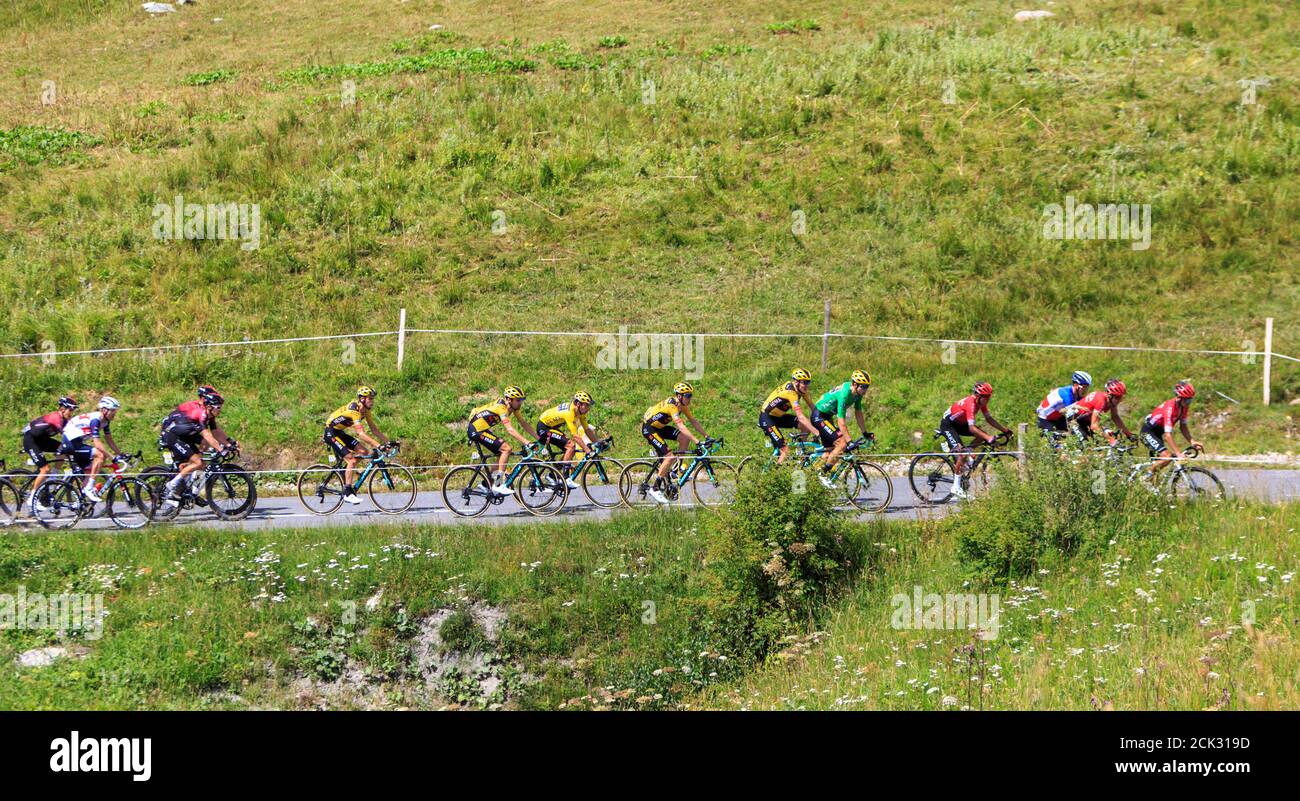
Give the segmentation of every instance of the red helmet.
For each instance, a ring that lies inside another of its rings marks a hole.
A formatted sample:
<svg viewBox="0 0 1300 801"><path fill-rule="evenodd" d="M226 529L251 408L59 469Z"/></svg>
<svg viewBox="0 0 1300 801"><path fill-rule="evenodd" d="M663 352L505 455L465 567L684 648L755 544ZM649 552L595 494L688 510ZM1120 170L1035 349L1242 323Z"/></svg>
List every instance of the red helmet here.
<svg viewBox="0 0 1300 801"><path fill-rule="evenodd" d="M993 395L993 388L991 384L987 382L981 381L975 384L972 388L972 393L979 396L987 397Z"/></svg>
<svg viewBox="0 0 1300 801"><path fill-rule="evenodd" d="M1180 381L1174 386L1174 391L1177 397L1188 399L1195 397L1196 391L1190 381Z"/></svg>
<svg viewBox="0 0 1300 801"><path fill-rule="evenodd" d="M1124 397L1127 391L1126 385L1120 379L1108 379L1105 384L1105 391L1110 395L1118 399Z"/></svg>

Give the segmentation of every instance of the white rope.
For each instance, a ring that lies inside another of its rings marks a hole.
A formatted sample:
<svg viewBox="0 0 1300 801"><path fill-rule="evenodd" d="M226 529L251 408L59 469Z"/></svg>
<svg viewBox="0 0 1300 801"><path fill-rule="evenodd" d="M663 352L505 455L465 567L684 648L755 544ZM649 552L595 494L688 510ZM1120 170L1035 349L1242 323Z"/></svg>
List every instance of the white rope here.
<svg viewBox="0 0 1300 801"><path fill-rule="evenodd" d="M834 333L749 333L743 332L721 333L689 332L668 333L660 332L634 332L509 330L449 329L420 329L408 328L407 333L449 334L468 335L517 336L618 337L622 336L663 337L734 338L738 339L759 338L808 338L815 339L830 338L950 344L1113 351L1223 355L1260 355L1255 351L1245 351L1127 346L1083 345L1053 343L956 339ZM1274 353L1273 355L1294 361L1300 360Z"/></svg>
<svg viewBox="0 0 1300 801"><path fill-rule="evenodd" d="M273 344L360 338L397 335L397 331L385 331L345 334L251 340L250 339L224 342L199 343L183 345L163 345L140 347L130 347L95 349L72 351L48 351L25 353L0 354L0 358L6 359L17 358L39 358L76 355L93 355L130 352L149 352L183 350L202 348L229 347L244 345Z"/></svg>
<svg viewBox="0 0 1300 801"><path fill-rule="evenodd" d="M407 328L404 333L492 336L624 337L685 337L735 339L777 339L800 338L814 339L831 338L845 339L1055 349L1245 356L1261 354L1253 351L1106 345L1087 345L1056 343L937 338L836 333L817 333L681 332L675 333L653 332L630 332L519 330L441 329ZM279 344L400 335L400 330L327 335L239 340L235 341L129 347L104 348L80 350L0 354L0 359L16 359L137 352L156 352L247 345ZM1299 363L1298 358L1274 352L1273 357Z"/></svg>

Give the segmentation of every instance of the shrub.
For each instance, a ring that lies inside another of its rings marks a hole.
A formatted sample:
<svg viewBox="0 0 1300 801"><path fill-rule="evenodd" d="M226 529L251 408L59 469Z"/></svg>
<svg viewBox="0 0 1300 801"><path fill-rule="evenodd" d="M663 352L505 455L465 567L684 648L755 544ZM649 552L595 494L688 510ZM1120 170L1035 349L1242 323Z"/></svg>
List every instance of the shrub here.
<svg viewBox="0 0 1300 801"><path fill-rule="evenodd" d="M1043 439L1034 437L1026 448L1031 451L1022 477L1009 459L998 465L989 495L946 520L970 579L983 585L1031 575L1048 553L1071 554L1104 546L1111 538L1140 536L1153 528L1166 507L1152 492L1122 479L1115 469L1076 453L1067 461L1048 449Z"/></svg>
<svg viewBox="0 0 1300 801"><path fill-rule="evenodd" d="M820 604L845 585L860 566L862 546L850 536L847 522L834 510L834 497L813 478L812 471L762 470L745 475L738 488L734 503L710 519L705 528L707 541L703 591L696 612L715 643L737 657L761 661L784 635L811 622Z"/></svg>

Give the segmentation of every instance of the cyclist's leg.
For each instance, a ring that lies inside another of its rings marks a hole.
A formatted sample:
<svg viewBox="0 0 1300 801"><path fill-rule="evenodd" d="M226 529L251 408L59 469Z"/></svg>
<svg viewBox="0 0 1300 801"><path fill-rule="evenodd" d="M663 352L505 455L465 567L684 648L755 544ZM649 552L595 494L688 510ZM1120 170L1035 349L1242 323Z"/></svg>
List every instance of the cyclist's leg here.
<svg viewBox="0 0 1300 801"><path fill-rule="evenodd" d="M779 419L772 418L766 413L760 413L758 424L771 447L779 453L777 464L783 464L788 457L790 449L781 430L783 426Z"/></svg>
<svg viewBox="0 0 1300 801"><path fill-rule="evenodd" d="M45 458L46 453L53 455L57 453L59 446L59 441L51 437L33 437L30 432L23 437L23 449L37 469L37 473L29 491L34 492L50 473L52 465L50 460Z"/></svg>
<svg viewBox="0 0 1300 801"><path fill-rule="evenodd" d="M966 449L962 436L972 436L968 424L957 425L945 416L941 420L939 430L948 451L955 456L954 470L959 476L963 469L966 459L965 453Z"/></svg>
<svg viewBox="0 0 1300 801"><path fill-rule="evenodd" d="M822 472L830 472L838 461L847 447L849 440L841 435L833 420L827 418L815 407L809 420L817 431L820 444L825 453L822 468Z"/></svg>
<svg viewBox="0 0 1300 801"><path fill-rule="evenodd" d="M642 425L642 434L659 460L656 484L658 484L667 477L668 473L675 458L672 454L668 443L669 439L676 445L677 433L676 428L670 427L662 429L656 429L646 423Z"/></svg>
<svg viewBox="0 0 1300 801"><path fill-rule="evenodd" d="M492 475L492 491L496 494L510 494L504 487L505 481L505 465L511 451L509 444L493 434L490 430L478 431L471 426L468 431L468 437L471 443L480 446L498 457L495 470Z"/></svg>
<svg viewBox="0 0 1300 801"><path fill-rule="evenodd" d="M1155 460L1147 470L1148 479L1154 483L1159 471L1171 464L1173 460L1167 456L1161 456L1169 450L1163 438L1163 429L1144 420L1139 436L1140 441L1147 446L1150 454Z"/></svg>

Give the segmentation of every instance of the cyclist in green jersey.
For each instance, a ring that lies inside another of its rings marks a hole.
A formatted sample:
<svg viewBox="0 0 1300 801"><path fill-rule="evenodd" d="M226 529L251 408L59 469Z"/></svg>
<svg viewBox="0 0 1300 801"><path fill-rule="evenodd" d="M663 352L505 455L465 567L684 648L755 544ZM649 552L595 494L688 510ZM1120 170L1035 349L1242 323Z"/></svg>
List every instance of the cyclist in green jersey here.
<svg viewBox="0 0 1300 801"><path fill-rule="evenodd" d="M857 423L864 436L872 437L866 429L865 416L861 406L862 399L871 383L870 374L863 370L857 370L852 374L851 379L825 393L816 403L812 411L811 422L817 430L822 447L828 451L823 461L819 478L826 487L834 487L829 474L851 441L847 416L850 406L854 411Z"/></svg>

